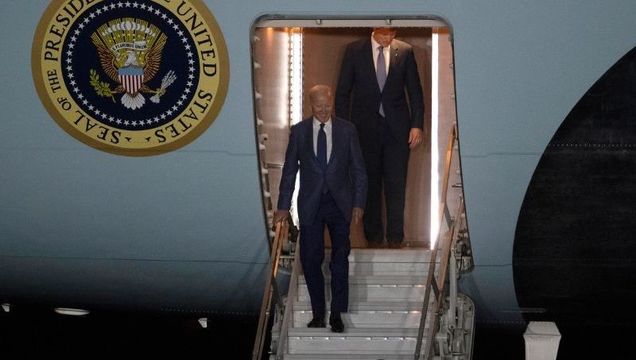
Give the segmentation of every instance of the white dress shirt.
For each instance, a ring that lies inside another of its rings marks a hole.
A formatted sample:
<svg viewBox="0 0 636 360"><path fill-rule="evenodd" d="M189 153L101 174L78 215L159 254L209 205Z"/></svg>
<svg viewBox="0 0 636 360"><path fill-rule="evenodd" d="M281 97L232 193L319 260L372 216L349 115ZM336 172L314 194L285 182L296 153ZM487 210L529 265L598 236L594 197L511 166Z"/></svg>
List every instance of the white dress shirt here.
<svg viewBox="0 0 636 360"><path fill-rule="evenodd" d="M327 152L327 161L328 163L331 155L332 147L332 122L330 118L325 124L324 129L326 134ZM313 149L317 157L317 139L320 128L321 122L314 117L313 120Z"/></svg>

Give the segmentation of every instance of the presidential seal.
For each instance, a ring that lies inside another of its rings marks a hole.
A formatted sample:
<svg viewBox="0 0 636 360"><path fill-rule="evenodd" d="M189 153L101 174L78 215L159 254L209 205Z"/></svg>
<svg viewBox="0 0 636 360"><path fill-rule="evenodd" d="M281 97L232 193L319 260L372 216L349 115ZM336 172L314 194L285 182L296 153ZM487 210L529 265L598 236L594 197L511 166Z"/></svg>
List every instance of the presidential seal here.
<svg viewBox="0 0 636 360"><path fill-rule="evenodd" d="M229 74L228 54L222 34L210 11L199 0L53 0L37 26L32 53L32 69L36 89L49 114L69 134L92 147L115 154L139 156L159 154L176 149L191 142L210 126L219 112L226 96Z"/></svg>

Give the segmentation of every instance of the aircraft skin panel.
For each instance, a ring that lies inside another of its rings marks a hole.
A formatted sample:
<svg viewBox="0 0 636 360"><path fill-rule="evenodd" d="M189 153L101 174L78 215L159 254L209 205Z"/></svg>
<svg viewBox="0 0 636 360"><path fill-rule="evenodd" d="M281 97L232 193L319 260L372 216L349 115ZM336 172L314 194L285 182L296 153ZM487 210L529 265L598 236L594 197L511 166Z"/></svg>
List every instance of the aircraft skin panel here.
<svg viewBox="0 0 636 360"><path fill-rule="evenodd" d="M193 314L209 314L232 313L238 315L254 315L253 309L259 309L263 289L256 286L246 288L245 283L264 284L263 274L268 265L264 264L221 261L158 261L130 259L53 258L34 256L30 257L2 257L0 263L0 294L11 294L14 303L39 304L45 299L47 304L54 306L85 308L89 304L91 310L106 310L114 308L129 311L141 310L148 311Z"/></svg>
<svg viewBox="0 0 636 360"><path fill-rule="evenodd" d="M41 151L3 152L0 156L1 162L13 170L11 180L19 182L19 186L6 182L2 186L15 190L1 194L0 221L7 240L0 242L0 252L4 255L108 258L161 260L166 259L252 262L259 257L259 252L267 252L267 248L259 248L257 239L263 240L263 221L246 222L245 216L262 220L262 213L258 207L237 210L232 208L231 203L244 204L260 198L260 189L254 187L254 177L226 175L255 172L248 166L253 158L210 153L175 153L156 158L119 158L112 156L99 162L93 152ZM245 190L233 195L224 189L237 186ZM219 167L223 168L225 172L214 171Z"/></svg>
<svg viewBox="0 0 636 360"><path fill-rule="evenodd" d="M462 156L483 155L494 153L542 153L547 143L569 111L588 88L634 44L633 37L624 35L634 32L635 26L628 11L636 5L627 1L612 3L588 2L584 5L574 1L564 1L557 4L541 1L531 3L496 1L487 4L475 2L462 4L453 16L447 17L453 29L458 113L462 143ZM496 47L502 51L493 51Z"/></svg>
<svg viewBox="0 0 636 360"><path fill-rule="evenodd" d="M512 269L512 264L508 265L483 265L475 266L474 270L461 276L461 289L463 293L470 294L471 298L477 299L475 312L479 318L480 323L492 326L497 326L514 328L525 325L524 318L519 309L516 293L508 291L511 286L514 287L514 279Z"/></svg>
<svg viewBox="0 0 636 360"><path fill-rule="evenodd" d="M434 16L447 20L453 32L457 111L462 155L463 179L472 244L477 266L511 265L515 226L525 192L541 154L566 115L588 88L611 66L634 45L636 3L630 0L610 2L548 1L521 2L499 1L480 2L466 1L336 1L283 0L267 1L205 1L221 28L229 52L230 78L226 100L215 122L193 142L173 152L155 156L135 158L109 154L90 148L65 133L48 115L36 93L31 76L31 49L35 28L49 1L4 1L0 22L1 44L4 49L1 68L0 107L4 113L0 138L0 225L0 256L4 263L24 256L64 258L73 257L111 261L126 259L184 261L226 261L230 272L211 269L192 273L201 279L191 282L191 302L199 304L205 300L221 311L236 307L257 311L254 300L229 304L223 300L237 286L258 298L263 283L258 276L245 276L251 263L258 269L268 261L267 232L261 198L254 119L250 45L252 24L263 15L373 17L408 15ZM167 273L162 279L148 277L149 286L175 285L181 278ZM512 300L513 286L486 288ZM121 272L120 284L135 284L134 274ZM100 281L97 264L82 270ZM220 284L213 297L202 284ZM12 278L3 278L0 283L19 284ZM124 196L114 190L125 189Z"/></svg>
<svg viewBox="0 0 636 360"><path fill-rule="evenodd" d="M471 239L473 230L484 237L473 255L476 264L487 266L492 265L510 265L512 255L513 243L507 240L514 235L518 212L510 209L508 204L521 203L526 189L523 181L532 174L532 166L537 160L539 156L532 154L494 154L489 156L481 157L462 156L462 172L473 174L470 180L482 190L478 192L467 192L465 196ZM505 182L504 186L497 182ZM464 184L467 181L464 176Z"/></svg>

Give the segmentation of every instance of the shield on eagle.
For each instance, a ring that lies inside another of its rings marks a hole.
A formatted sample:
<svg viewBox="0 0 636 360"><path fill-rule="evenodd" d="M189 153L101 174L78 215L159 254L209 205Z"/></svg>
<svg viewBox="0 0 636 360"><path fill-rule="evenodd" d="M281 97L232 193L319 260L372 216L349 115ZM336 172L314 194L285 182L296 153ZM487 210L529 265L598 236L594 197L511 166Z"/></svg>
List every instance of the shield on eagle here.
<svg viewBox="0 0 636 360"><path fill-rule="evenodd" d="M136 95L144 82L144 73L143 68L136 66L129 66L118 69L118 77L121 84L126 92L133 95Z"/></svg>

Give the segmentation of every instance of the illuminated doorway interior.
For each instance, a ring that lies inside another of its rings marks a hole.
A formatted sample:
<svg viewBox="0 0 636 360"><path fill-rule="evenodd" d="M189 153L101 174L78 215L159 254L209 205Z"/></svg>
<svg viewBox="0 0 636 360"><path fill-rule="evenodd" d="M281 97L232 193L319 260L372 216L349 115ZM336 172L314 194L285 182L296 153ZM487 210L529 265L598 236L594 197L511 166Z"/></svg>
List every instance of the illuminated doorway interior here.
<svg viewBox="0 0 636 360"><path fill-rule="evenodd" d="M255 24L252 35L254 103L265 208L269 229L278 198L278 188L290 126L310 115L309 105L305 95L308 89L317 84L326 84L335 89L344 50L349 42L369 36L373 27L390 25L397 28L397 38L413 45L424 94L425 112L425 142L410 153L405 208L405 244L414 247L430 247L439 229L440 174L444 168L443 158L449 133L456 123L453 61L451 32L446 24L436 19L367 19L335 20L323 19L283 20L267 18ZM366 243L362 229L351 226L352 247L364 247ZM455 170L451 171L450 184L460 183L459 164L454 164ZM292 215L296 224L295 204L292 204ZM449 206L457 202L449 198Z"/></svg>

